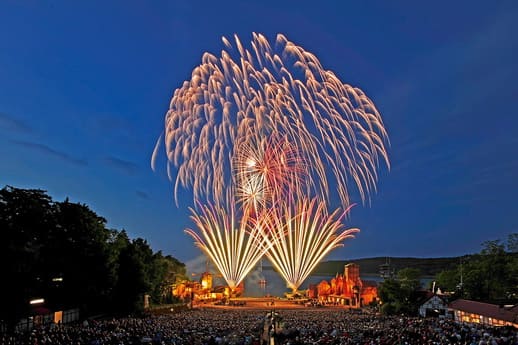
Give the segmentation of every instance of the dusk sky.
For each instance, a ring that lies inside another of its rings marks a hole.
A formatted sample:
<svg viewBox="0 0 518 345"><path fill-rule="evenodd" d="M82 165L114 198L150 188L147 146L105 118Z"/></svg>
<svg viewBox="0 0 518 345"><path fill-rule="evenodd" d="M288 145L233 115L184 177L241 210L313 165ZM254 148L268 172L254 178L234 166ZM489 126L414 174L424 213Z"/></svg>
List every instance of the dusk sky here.
<svg viewBox="0 0 518 345"><path fill-rule="evenodd" d="M224 46L220 37L237 34L246 46L252 40L252 32L262 33L273 42L278 32L317 56L325 69L332 70L343 82L362 88L378 107L389 135L391 171L382 166L377 194L372 195L371 205L355 205L346 224L362 229L355 239L346 241L345 246L330 253L327 259L346 259L379 256L402 256L425 257L454 256L479 252L483 241L504 238L518 230L518 56L518 1L222 1L5 1L0 2L0 186L44 189L55 199L86 203L113 228L126 230L130 236L146 238L152 247L186 262L202 254L183 229L193 226L188 209L193 203L190 189L180 192L180 206L174 205L173 184L167 177L164 151L154 172L149 165L155 144L163 129L164 117L174 90L190 79L192 69L200 63L204 51L219 55Z"/></svg>

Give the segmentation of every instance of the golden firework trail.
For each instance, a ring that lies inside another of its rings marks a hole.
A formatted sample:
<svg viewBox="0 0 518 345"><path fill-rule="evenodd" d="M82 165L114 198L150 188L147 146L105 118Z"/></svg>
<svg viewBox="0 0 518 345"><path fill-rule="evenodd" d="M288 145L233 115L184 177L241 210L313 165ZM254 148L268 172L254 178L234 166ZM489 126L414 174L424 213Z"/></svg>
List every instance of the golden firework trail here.
<svg viewBox="0 0 518 345"><path fill-rule="evenodd" d="M286 203L268 217L267 226L269 234L270 248L266 255L271 262L287 283L288 287L295 291L311 273L319 262L332 250L342 245L345 239L351 238L360 230L355 228L345 229L342 220L350 208L342 212L338 209L329 215L325 203L315 198L311 200L303 198L294 206Z"/></svg>
<svg viewBox="0 0 518 345"><path fill-rule="evenodd" d="M201 64L192 71L191 79L175 90L165 120L164 142L168 159L169 177L175 180L175 198L180 186L192 188L195 200L206 200L222 203L229 184L236 184L237 198L260 204L279 189L265 184L259 173L248 176L247 170L266 157L253 156L270 140L289 143L290 149L297 152L296 160L301 161L304 178L274 174L294 192L317 197L322 200L329 200L329 185L335 186L343 206L349 205L351 187L355 187L364 202L375 189L378 177L377 170L381 161L390 166L386 150L387 135L380 115L372 101L359 89L344 83L331 71L324 69L316 57L279 34L273 47L263 35L254 33L250 48L245 48L236 35L233 43L223 37L226 48L219 57L208 53L203 55ZM161 138L151 158L154 167ZM259 154L267 155L267 150Z"/></svg>
<svg viewBox="0 0 518 345"><path fill-rule="evenodd" d="M199 205L200 212L191 209L193 220L198 230L186 229L186 233L193 237L195 243L213 262L231 289L237 287L268 249L268 237L262 229L265 229L256 220L249 217L249 212L243 212L240 218L236 213L234 205L231 201L226 207L218 206Z"/></svg>

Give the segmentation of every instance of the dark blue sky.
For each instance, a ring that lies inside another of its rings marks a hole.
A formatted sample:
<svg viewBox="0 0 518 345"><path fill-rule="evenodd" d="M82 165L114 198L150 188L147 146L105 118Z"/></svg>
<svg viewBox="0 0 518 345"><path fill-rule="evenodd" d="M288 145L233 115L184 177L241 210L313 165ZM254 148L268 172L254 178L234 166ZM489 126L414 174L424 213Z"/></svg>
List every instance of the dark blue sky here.
<svg viewBox="0 0 518 345"><path fill-rule="evenodd" d="M355 258L375 256L450 256L479 252L482 241L506 238L509 233L518 232L518 117L516 111L518 104L518 2L514 1L368 1L99 1L4 1L0 2L0 185L46 189L55 200L69 199L88 204L114 228L127 230L131 236L147 238L153 248L187 261L201 254L182 229L191 225L187 208L192 202L190 191L184 193L179 209L174 205L172 185L167 179L164 159L155 173L150 168L150 158L173 91L187 79L205 51L217 54L224 48L220 38L237 33L245 44L251 40L251 31L263 33L273 41L277 32L319 57L324 67L334 71L343 81L362 88L378 106L390 135L392 171L382 170L378 194L374 195L370 207L355 206L348 224L362 229L357 238L331 253L330 258Z"/></svg>

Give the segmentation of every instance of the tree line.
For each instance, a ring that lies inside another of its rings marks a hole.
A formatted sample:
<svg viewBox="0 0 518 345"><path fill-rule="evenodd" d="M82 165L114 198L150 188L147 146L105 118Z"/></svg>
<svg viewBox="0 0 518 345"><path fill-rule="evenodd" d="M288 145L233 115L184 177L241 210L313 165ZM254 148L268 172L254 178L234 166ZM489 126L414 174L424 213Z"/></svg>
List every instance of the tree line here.
<svg viewBox="0 0 518 345"><path fill-rule="evenodd" d="M44 298L46 307L58 310L79 307L83 316L101 313L126 314L138 312L143 308L144 295L148 293L152 304L172 303L171 286L176 280L186 279L186 266L172 256L153 251L143 238L130 239L126 232L107 228L105 219L97 214L84 204L70 202L68 198L62 202L54 201L45 191L37 189L22 189L6 186L0 192L0 264L2 268L4 298L0 312L0 318L10 328L22 317L28 316L34 308L29 302L35 298Z"/></svg>
<svg viewBox="0 0 518 345"><path fill-rule="evenodd" d="M435 288L434 293L439 289L446 294L444 298L451 301L458 298L462 298L496 304L515 304L518 300L518 233L511 233L506 241L500 240L487 241L482 244L482 249L480 253L459 257L456 265L452 268L446 269L438 273L427 288L431 289ZM420 303L424 302L421 283L421 273L419 269L413 268L406 268L398 271L397 275L381 283L378 292L382 302L381 311L386 314L416 314Z"/></svg>
<svg viewBox="0 0 518 345"><path fill-rule="evenodd" d="M452 291L456 297L461 297L474 300L501 304L518 300L518 233L513 233L508 236L507 241L499 240L486 241L482 245L483 248L480 253L461 257L458 264L455 268L440 272L436 277L437 285L444 291Z"/></svg>

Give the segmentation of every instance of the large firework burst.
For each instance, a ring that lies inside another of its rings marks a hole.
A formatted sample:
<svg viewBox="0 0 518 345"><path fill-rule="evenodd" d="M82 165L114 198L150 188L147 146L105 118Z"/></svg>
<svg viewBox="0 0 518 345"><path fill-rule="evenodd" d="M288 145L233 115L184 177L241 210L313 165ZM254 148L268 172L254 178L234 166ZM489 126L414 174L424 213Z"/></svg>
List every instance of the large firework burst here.
<svg viewBox="0 0 518 345"><path fill-rule="evenodd" d="M198 230L186 230L200 248L211 258L231 287L236 287L262 255L266 254L292 289L296 290L322 258L358 230L345 229L341 221L348 210L351 190L355 189L364 202L376 187L380 162L389 165L386 149L387 135L381 117L371 100L359 89L344 83L332 72L324 69L315 56L278 34L273 48L264 36L254 33L250 49L245 49L236 35L233 44L223 37L227 50L223 50L220 57L207 53L203 55L201 64L194 69L190 79L174 92L165 120L164 140L168 159L168 175L175 183L175 198L180 186L192 189L195 202L201 204L192 216ZM330 185L336 191L346 212L328 213L326 205L330 198ZM154 149L152 160L154 166L162 136Z"/></svg>
<svg viewBox="0 0 518 345"><path fill-rule="evenodd" d="M242 147L253 150L260 147L266 138L283 138L301 154L300 160L312 163L306 166L307 178L294 178L289 181L293 190L306 190L324 200L329 198L329 185L335 186L343 205L348 206L351 185L355 185L363 201L376 186L378 164L382 161L389 164L385 146L387 137L381 117L371 100L359 89L343 83L333 72L324 69L316 57L279 34L273 48L264 36L254 33L250 49L245 49L236 35L234 46L226 38L222 39L228 50L223 50L220 57L207 53L203 54L202 63L193 70L191 78L175 91L165 121L165 142L168 161L178 169L175 180L175 194L180 185L192 188L195 200L206 199L222 202L226 187L235 180L232 174L238 169L234 165L246 165L250 157L243 154ZM243 193L261 187L253 181L247 181L239 187ZM156 148L152 160L156 158Z"/></svg>

